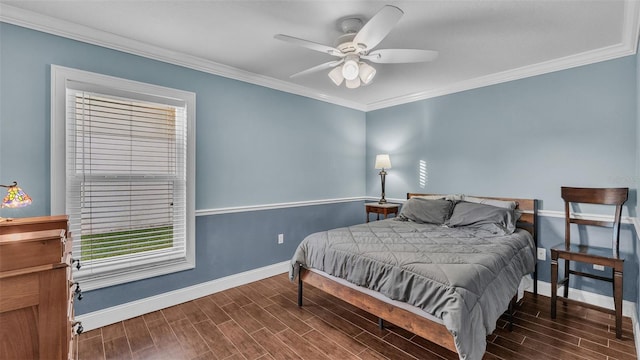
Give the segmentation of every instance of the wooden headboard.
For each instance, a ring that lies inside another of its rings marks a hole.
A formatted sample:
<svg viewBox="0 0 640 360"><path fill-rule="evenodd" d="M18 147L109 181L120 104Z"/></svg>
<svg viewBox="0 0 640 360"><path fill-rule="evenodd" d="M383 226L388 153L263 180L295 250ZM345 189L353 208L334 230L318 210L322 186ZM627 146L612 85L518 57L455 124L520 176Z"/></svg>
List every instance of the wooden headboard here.
<svg viewBox="0 0 640 360"><path fill-rule="evenodd" d="M537 199L512 198L494 197L469 195L474 197L488 199L507 201L512 201L516 202L516 209L520 210L522 214L516 226L530 232L534 238L537 247ZM414 196L446 196L448 195L436 194L412 193L407 193L407 200Z"/></svg>

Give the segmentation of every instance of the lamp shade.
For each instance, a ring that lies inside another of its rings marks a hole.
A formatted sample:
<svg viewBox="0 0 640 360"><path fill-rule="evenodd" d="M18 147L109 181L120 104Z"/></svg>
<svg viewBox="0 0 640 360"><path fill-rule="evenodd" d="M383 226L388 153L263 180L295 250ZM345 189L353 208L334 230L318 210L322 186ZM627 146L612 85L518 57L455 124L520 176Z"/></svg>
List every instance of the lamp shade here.
<svg viewBox="0 0 640 360"><path fill-rule="evenodd" d="M355 77L357 78L351 80L347 79L345 85L347 88L352 89L358 88L361 84L359 77Z"/></svg>
<svg viewBox="0 0 640 360"><path fill-rule="evenodd" d="M7 193L2 202L1 207L15 208L27 206L31 204L32 200L22 189L17 186L17 182L14 181L13 185L3 186L7 188Z"/></svg>
<svg viewBox="0 0 640 360"><path fill-rule="evenodd" d="M375 169L386 169L391 168L391 164L389 155L387 154L379 154L376 156L375 165Z"/></svg>
<svg viewBox="0 0 640 360"><path fill-rule="evenodd" d="M332 69L328 74L329 77L336 86L340 86L344 82L347 88L351 89L355 89L363 85L368 85L373 79L376 73L376 69L367 63L358 61L359 57L355 55L347 55L343 64Z"/></svg>
<svg viewBox="0 0 640 360"><path fill-rule="evenodd" d="M344 78L342 74L342 68L339 66L331 70L328 75L332 81L333 81L336 86L340 86L344 80Z"/></svg>
<svg viewBox="0 0 640 360"><path fill-rule="evenodd" d="M361 80L365 85L370 83L374 77L376 73L376 69L366 63L362 62L358 65L360 65L360 69L359 76Z"/></svg>

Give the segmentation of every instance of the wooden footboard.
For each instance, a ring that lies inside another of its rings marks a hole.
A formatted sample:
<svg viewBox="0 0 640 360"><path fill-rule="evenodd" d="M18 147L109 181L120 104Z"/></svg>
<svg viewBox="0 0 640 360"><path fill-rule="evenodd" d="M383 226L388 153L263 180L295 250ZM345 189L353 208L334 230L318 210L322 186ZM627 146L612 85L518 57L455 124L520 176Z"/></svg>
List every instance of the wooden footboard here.
<svg viewBox="0 0 640 360"><path fill-rule="evenodd" d="M457 353L452 336L444 325L434 322L403 309L399 308L351 288L338 283L330 279L307 270L301 267L300 270L300 278L303 282L313 286L344 301L391 323ZM303 291L300 287L299 291Z"/></svg>
<svg viewBox="0 0 640 360"><path fill-rule="evenodd" d="M384 302L376 298L337 282L299 266L299 282L298 305L302 307L303 283L311 285L346 302L382 319L411 332L447 349L457 353L453 337L444 325L420 316L409 311ZM537 201L533 199L501 198L493 198L483 197L490 199L516 201L518 210L523 213L518 222L517 226L531 232L537 248ZM534 294L537 294L537 264L534 273ZM407 193L407 199L412 197L426 194ZM513 300L510 306L510 313L512 313Z"/></svg>

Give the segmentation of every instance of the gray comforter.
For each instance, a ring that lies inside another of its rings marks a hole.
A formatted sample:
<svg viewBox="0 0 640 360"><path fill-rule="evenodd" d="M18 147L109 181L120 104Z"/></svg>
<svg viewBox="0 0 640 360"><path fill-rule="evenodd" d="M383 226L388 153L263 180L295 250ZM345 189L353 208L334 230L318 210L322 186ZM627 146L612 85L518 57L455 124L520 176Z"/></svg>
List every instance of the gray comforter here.
<svg viewBox="0 0 640 360"><path fill-rule="evenodd" d="M512 235L498 236L483 230L471 228L453 228L389 219L381 221L330 230L309 235L298 247L292 259L290 277L292 281L296 276L296 263L345 279L354 284L377 291L392 299L409 303L439 318L452 334L461 359L481 359L486 349L486 336L495 329L497 319L506 310L511 299L516 294L521 278L534 270L535 259L535 248L532 236L526 231L519 229Z"/></svg>

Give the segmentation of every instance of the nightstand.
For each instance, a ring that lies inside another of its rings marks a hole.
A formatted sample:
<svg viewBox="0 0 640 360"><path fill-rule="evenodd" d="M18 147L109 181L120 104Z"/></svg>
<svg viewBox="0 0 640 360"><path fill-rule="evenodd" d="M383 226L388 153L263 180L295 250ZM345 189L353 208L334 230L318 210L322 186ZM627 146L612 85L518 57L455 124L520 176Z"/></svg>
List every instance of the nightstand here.
<svg viewBox="0 0 640 360"><path fill-rule="evenodd" d="M386 219L389 214L393 214L397 217L399 206L399 204L386 203L382 204L376 203L365 203L366 211L366 222L369 223L369 217L370 213L377 214L377 219L378 221L381 213Z"/></svg>

